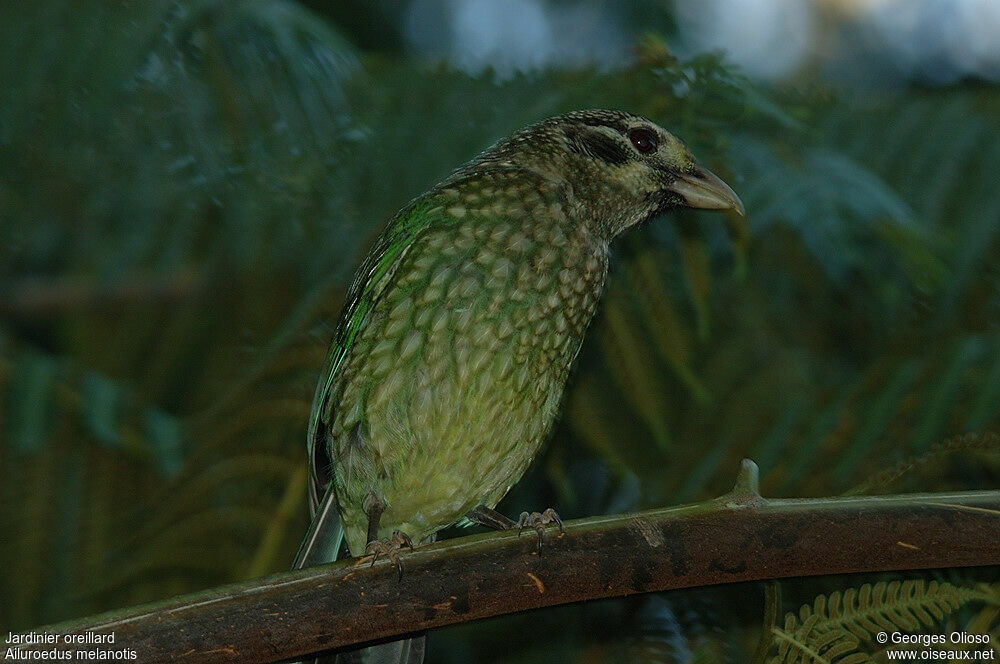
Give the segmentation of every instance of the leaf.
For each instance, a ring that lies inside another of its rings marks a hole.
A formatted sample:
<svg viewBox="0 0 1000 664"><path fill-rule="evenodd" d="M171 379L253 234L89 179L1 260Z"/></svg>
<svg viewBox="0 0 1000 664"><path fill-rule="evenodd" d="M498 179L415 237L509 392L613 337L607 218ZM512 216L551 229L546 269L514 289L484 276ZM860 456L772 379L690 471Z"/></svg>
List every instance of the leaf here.
<svg viewBox="0 0 1000 664"><path fill-rule="evenodd" d="M81 379L82 417L93 435L101 442L108 445L117 445L120 441L118 428L120 423L122 402L124 398L123 391L119 384L93 371L86 371Z"/></svg>
<svg viewBox="0 0 1000 664"><path fill-rule="evenodd" d="M35 453L42 447L51 432L56 408L54 392L58 375L59 366L55 357L38 351L28 351L20 354L11 373L6 402L6 432L13 450L23 453Z"/></svg>
<svg viewBox="0 0 1000 664"><path fill-rule="evenodd" d="M880 582L816 597L812 605L804 603L797 613L786 613L784 629L775 629L771 647L778 653L769 660L772 664L788 664L820 661L834 664L874 662L870 653L863 650L877 647L874 637L879 632L911 632L933 628L941 620L969 602L1000 604L1000 593L994 588L977 588L917 579L904 581Z"/></svg>
<svg viewBox="0 0 1000 664"><path fill-rule="evenodd" d="M183 459L183 444L185 436L182 423L176 417L154 408L146 410L143 415L143 434L150 447L155 462L167 476L175 475L181 470Z"/></svg>

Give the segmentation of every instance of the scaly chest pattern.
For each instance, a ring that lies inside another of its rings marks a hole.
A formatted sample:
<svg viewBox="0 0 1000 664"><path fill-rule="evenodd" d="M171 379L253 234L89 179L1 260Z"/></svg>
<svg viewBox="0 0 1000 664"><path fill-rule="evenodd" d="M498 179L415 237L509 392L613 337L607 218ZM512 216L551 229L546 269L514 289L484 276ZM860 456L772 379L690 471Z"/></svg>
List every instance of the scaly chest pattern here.
<svg viewBox="0 0 1000 664"><path fill-rule="evenodd" d="M497 172L437 192L426 211L430 223L418 236L384 286L333 383L335 399L328 441L338 502L350 550L357 551L364 546L366 518L361 509L363 495L373 489L388 504L384 522L418 540L455 521L478 504L494 505L527 468L555 417L567 375L595 309L607 271L607 243L570 216L563 192L538 180Z"/></svg>

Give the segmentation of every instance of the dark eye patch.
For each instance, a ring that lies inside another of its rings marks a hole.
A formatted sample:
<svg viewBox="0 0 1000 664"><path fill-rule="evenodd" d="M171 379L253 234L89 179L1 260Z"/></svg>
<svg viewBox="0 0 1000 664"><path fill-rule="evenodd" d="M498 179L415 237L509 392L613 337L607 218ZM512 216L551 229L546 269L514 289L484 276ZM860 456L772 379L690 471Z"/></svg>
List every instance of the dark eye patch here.
<svg viewBox="0 0 1000 664"><path fill-rule="evenodd" d="M639 127L629 131L628 136L634 147L640 152L646 154L656 151L658 147L658 138L655 132L646 127Z"/></svg>
<svg viewBox="0 0 1000 664"><path fill-rule="evenodd" d="M632 155L626 147L612 137L602 132L585 130L575 130L567 133L570 149L578 153L585 154L613 165L620 165L632 160Z"/></svg>

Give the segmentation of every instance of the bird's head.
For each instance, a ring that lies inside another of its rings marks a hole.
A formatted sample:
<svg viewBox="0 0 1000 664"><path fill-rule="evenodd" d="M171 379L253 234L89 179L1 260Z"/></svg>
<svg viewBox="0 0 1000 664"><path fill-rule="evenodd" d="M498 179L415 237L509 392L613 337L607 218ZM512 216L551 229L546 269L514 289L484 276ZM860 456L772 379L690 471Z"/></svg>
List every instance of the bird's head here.
<svg viewBox="0 0 1000 664"><path fill-rule="evenodd" d="M714 174L698 165L690 151L679 139L646 118L614 110L585 110L554 117L523 129L497 144L477 160L480 165L492 163L526 168L565 185L576 211L609 240L624 230L660 213L676 207L744 211L740 200L733 190Z"/></svg>

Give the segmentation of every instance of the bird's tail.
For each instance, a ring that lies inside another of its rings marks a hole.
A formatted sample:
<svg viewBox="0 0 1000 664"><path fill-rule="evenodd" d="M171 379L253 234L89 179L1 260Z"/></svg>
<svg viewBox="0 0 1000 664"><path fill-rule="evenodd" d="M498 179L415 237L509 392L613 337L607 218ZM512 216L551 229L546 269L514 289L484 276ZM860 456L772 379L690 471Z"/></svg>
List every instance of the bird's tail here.
<svg viewBox="0 0 1000 664"><path fill-rule="evenodd" d="M321 657L314 660L318 664L423 664L426 636L385 643L356 650L329 655L327 659Z"/></svg>
<svg viewBox="0 0 1000 664"><path fill-rule="evenodd" d="M300 569L334 561L338 556L344 534L337 509L333 488L328 488L323 498L317 506L310 526L293 563L293 569ZM302 660L299 664L422 664L424 658L425 636L386 643L355 650L338 652Z"/></svg>
<svg viewBox="0 0 1000 664"><path fill-rule="evenodd" d="M337 509L334 493L332 487L327 490L313 516L312 521L293 563L292 569L301 569L337 560L344 534Z"/></svg>

